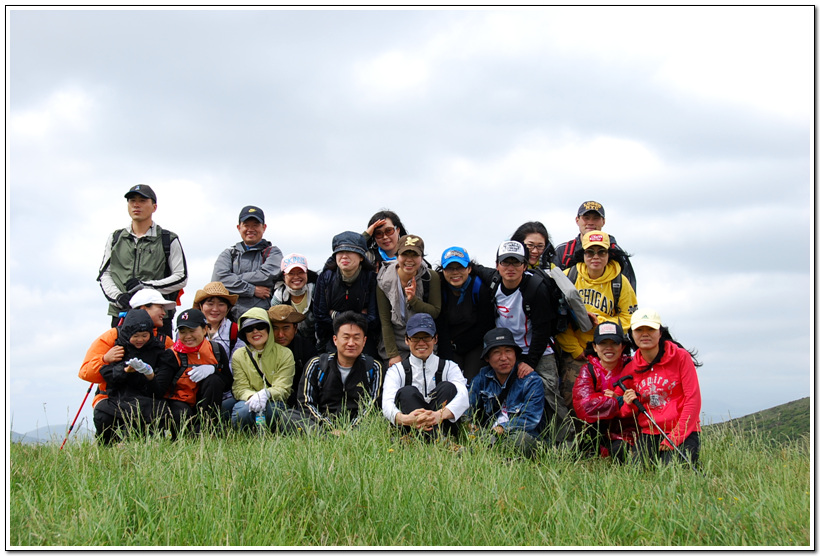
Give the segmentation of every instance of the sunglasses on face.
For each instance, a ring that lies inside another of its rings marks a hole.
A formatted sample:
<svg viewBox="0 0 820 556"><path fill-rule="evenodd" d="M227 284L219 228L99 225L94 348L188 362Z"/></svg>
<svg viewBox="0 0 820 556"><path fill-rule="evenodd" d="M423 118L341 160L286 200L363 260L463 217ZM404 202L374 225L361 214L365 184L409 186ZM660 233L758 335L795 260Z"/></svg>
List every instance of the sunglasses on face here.
<svg viewBox="0 0 820 556"><path fill-rule="evenodd" d="M386 236L391 236L395 232L396 228L394 227L385 227L378 229L374 232L374 239L380 239Z"/></svg>
<svg viewBox="0 0 820 556"><path fill-rule="evenodd" d="M264 324L260 323L259 323L245 329L247 332L258 331L266 331L268 330L268 326Z"/></svg>
<svg viewBox="0 0 820 556"><path fill-rule="evenodd" d="M591 258L597 255L600 259L607 255L608 251L604 249L597 250L587 249L588 250L584 250L584 255Z"/></svg>

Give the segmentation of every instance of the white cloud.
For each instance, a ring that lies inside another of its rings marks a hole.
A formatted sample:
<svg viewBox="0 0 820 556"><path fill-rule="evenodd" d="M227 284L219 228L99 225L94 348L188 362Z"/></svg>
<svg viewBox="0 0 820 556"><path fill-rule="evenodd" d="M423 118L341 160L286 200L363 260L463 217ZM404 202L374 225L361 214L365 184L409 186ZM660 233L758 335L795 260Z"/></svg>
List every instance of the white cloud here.
<svg viewBox="0 0 820 556"><path fill-rule="evenodd" d="M427 62L420 57L403 51L393 50L380 55L372 60L358 64L356 68L356 74L359 86L371 100L397 101L407 95L419 94L424 92L430 76L430 72Z"/></svg>
<svg viewBox="0 0 820 556"><path fill-rule="evenodd" d="M69 130L75 132L84 132L90 129L93 118L94 100L87 92L77 88L70 88L56 91L47 98L40 107L30 108L16 112L12 110L10 115L9 128L12 139L16 141L33 140L42 140L59 131Z"/></svg>

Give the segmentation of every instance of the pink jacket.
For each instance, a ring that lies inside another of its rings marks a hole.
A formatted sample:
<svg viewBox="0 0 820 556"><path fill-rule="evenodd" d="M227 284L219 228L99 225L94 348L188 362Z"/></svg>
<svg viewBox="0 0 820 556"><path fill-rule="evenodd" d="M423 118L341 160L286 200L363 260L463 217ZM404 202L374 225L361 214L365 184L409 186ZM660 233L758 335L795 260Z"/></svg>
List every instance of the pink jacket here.
<svg viewBox="0 0 820 556"><path fill-rule="evenodd" d="M689 353L670 341L666 341L664 354L660 362L647 372L636 372L647 364L638 349L633 359L627 366L624 373L633 375L634 388L638 396L657 423L676 445L680 445L692 432L700 431L701 397L696 369ZM638 422L643 434L659 434L646 416L639 413ZM668 444L664 439L663 444Z"/></svg>

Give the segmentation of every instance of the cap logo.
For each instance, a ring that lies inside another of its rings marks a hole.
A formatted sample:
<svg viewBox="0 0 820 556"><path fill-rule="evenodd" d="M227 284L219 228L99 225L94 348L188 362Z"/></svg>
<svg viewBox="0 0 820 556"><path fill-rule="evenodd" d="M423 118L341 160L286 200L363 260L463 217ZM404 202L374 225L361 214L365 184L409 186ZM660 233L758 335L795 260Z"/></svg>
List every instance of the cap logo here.
<svg viewBox="0 0 820 556"><path fill-rule="evenodd" d="M189 315L186 311L186 313L183 313L180 317L181 320L188 320Z"/></svg>
<svg viewBox="0 0 820 556"><path fill-rule="evenodd" d="M252 208L247 211L250 213L256 212L256 209L254 208Z"/></svg>
<svg viewBox="0 0 820 556"><path fill-rule="evenodd" d="M616 334L617 332L616 326L612 323L603 323L599 328L599 335L612 334Z"/></svg>
<svg viewBox="0 0 820 556"><path fill-rule="evenodd" d="M604 240L603 235L601 234L590 234L588 237L588 241L593 242L599 242Z"/></svg>
<svg viewBox="0 0 820 556"><path fill-rule="evenodd" d="M133 188L133 191L139 191L140 189L140 185L138 185Z"/></svg>
<svg viewBox="0 0 820 556"><path fill-rule="evenodd" d="M583 204L584 208L587 210L592 210L597 211L599 210L603 207L600 203L592 201L588 201Z"/></svg>
<svg viewBox="0 0 820 556"><path fill-rule="evenodd" d="M417 242L418 244L419 238L415 237L408 237L405 241L405 245L415 246Z"/></svg>
<svg viewBox="0 0 820 556"><path fill-rule="evenodd" d="M456 250L451 250L447 252L446 252L444 256L445 259L450 258L457 257L462 258L460 257L464 257L464 253L460 251Z"/></svg>

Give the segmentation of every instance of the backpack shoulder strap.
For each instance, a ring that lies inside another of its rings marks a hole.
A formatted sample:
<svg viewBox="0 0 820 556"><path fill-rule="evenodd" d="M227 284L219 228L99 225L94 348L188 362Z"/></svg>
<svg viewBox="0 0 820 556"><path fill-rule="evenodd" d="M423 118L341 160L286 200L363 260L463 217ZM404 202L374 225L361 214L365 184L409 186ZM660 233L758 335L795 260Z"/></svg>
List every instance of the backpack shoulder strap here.
<svg viewBox="0 0 820 556"><path fill-rule="evenodd" d="M613 296L614 306L614 310L616 316L620 313L619 301L622 285L623 275L621 271L612 281L611 285Z"/></svg>
<svg viewBox="0 0 820 556"><path fill-rule="evenodd" d="M481 278L476 275L473 279L472 295L473 303L476 307L478 305L479 295L479 291L482 284Z"/></svg>
<svg viewBox="0 0 820 556"><path fill-rule="evenodd" d="M446 364L446 360L442 357L439 357L439 361L437 370L435 376L435 380L436 386L442 382L443 372Z"/></svg>
<svg viewBox="0 0 820 556"><path fill-rule="evenodd" d="M587 365L588 370L590 374L592 381L594 390L598 391L597 390L597 380L595 372L593 367L591 363L588 362Z"/></svg>
<svg viewBox="0 0 820 556"><path fill-rule="evenodd" d="M223 372L222 357L222 350L221 345L217 342L212 341L208 340L212 348L213 353L215 358L217 362L216 367L217 371L221 373Z"/></svg>
<svg viewBox="0 0 820 556"><path fill-rule="evenodd" d="M171 273L170 260L171 232L165 229L161 229L161 239L166 263L165 268L165 272L166 276L170 276Z"/></svg>
<svg viewBox="0 0 820 556"><path fill-rule="evenodd" d="M401 362L405 372L405 381L404 386L408 386L412 385L412 368L408 358L404 358Z"/></svg>
<svg viewBox="0 0 820 556"><path fill-rule="evenodd" d="M573 264L567 276L574 286L575 284L577 279L578 273L577 267Z"/></svg>
<svg viewBox="0 0 820 556"><path fill-rule="evenodd" d="M188 357L186 353L175 352L180 362L180 366L172 381L171 386L171 390L175 387L179 379L188 367Z"/></svg>
<svg viewBox="0 0 820 556"><path fill-rule="evenodd" d="M574 255L575 247L577 240L575 238L568 242L564 246L564 251L561 255L561 261L563 266L565 267L569 265Z"/></svg>
<svg viewBox="0 0 820 556"><path fill-rule="evenodd" d="M254 358L249 346L245 346L248 355L253 365L260 376L263 380L263 384L264 384L266 389L271 386L271 385L260 368L258 364Z"/></svg>

